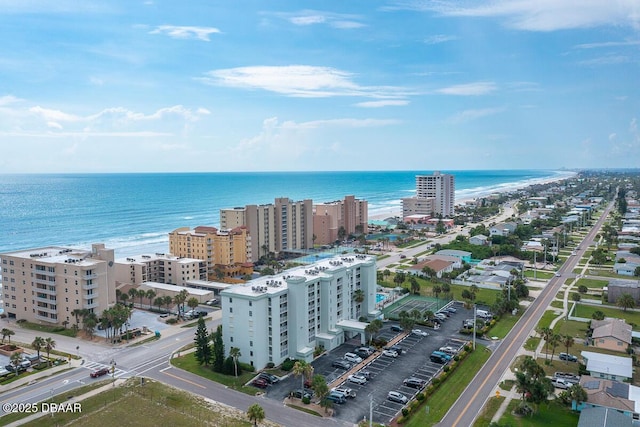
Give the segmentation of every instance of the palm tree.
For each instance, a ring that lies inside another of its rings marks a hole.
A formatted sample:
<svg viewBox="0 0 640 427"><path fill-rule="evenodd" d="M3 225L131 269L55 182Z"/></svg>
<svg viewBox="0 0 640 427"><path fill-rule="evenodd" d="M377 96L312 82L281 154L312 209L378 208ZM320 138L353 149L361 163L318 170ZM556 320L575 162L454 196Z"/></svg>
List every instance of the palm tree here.
<svg viewBox="0 0 640 427"><path fill-rule="evenodd" d="M156 296L156 292L152 289L148 289L145 294L146 297L149 301L149 305L151 308L152 302Z"/></svg>
<svg viewBox="0 0 640 427"><path fill-rule="evenodd" d="M304 383L305 377L310 377L313 373L313 366L306 362L307 361L299 360L295 362L295 363L292 369L294 376L301 376L301 389L304 389Z"/></svg>
<svg viewBox="0 0 640 427"><path fill-rule="evenodd" d="M163 306L165 302L164 301L164 297L156 297L154 301L154 306L155 304L158 308L159 309Z"/></svg>
<svg viewBox="0 0 640 427"><path fill-rule="evenodd" d="M550 343L552 350L551 358L551 362L553 362L553 359L555 352L556 349L561 342L562 338L561 335L554 333L550 338Z"/></svg>
<svg viewBox="0 0 640 427"><path fill-rule="evenodd" d="M537 331L545 341L545 361L547 360L548 350L548 346L550 342L551 336L553 335L553 331L550 327L545 327L538 330Z"/></svg>
<svg viewBox="0 0 640 427"><path fill-rule="evenodd" d="M198 307L199 303L198 299L196 297L192 297L187 300L187 305L192 309L196 309L194 308Z"/></svg>
<svg viewBox="0 0 640 427"><path fill-rule="evenodd" d="M438 285L433 285L432 290L432 291L436 298L438 298L440 293L442 292L442 288Z"/></svg>
<svg viewBox="0 0 640 427"><path fill-rule="evenodd" d="M71 315L73 315L74 316L76 321L75 323L76 327L79 327L79 316L83 315L82 314L82 309L75 309L71 311Z"/></svg>
<svg viewBox="0 0 640 427"><path fill-rule="evenodd" d="M241 355L240 349L237 347L231 347L229 351L229 355L234 361L235 377L239 376L238 375L237 369L238 363L238 359Z"/></svg>
<svg viewBox="0 0 640 427"><path fill-rule="evenodd" d="M412 276L410 279L410 287L411 293L415 294L419 294L420 292L420 285L416 278Z"/></svg>
<svg viewBox="0 0 640 427"><path fill-rule="evenodd" d="M635 301L632 295L628 293L622 293L616 302L616 306L623 308L623 311L626 312L628 308L634 308L635 306Z"/></svg>
<svg viewBox="0 0 640 427"><path fill-rule="evenodd" d="M9 340L9 344L10 342L10 337L15 334L15 332L7 328L3 328L0 332L2 335L2 342L4 345L4 341L8 336Z"/></svg>
<svg viewBox="0 0 640 427"><path fill-rule="evenodd" d="M128 289L128 293L129 297L133 305L135 299L138 295L138 293L137 289L133 288Z"/></svg>
<svg viewBox="0 0 640 427"><path fill-rule="evenodd" d="M13 353L10 357L10 363L15 369L15 376L19 375L19 372L18 367L22 360L22 356L21 353Z"/></svg>
<svg viewBox="0 0 640 427"><path fill-rule="evenodd" d="M574 338L570 335L564 335L562 338L562 344L565 346L567 354L569 353L569 348L572 347L575 342ZM568 358L565 359L565 364L569 363L568 362Z"/></svg>
<svg viewBox="0 0 640 427"><path fill-rule="evenodd" d="M362 289L356 289L353 293L353 298L354 302L358 303L358 304L363 302L365 297L364 292Z"/></svg>
<svg viewBox="0 0 640 427"><path fill-rule="evenodd" d="M40 350L44 347L45 343L45 342L44 338L37 336L33 340L32 344L33 348L37 351L37 356L39 360L40 357Z"/></svg>
<svg viewBox="0 0 640 427"><path fill-rule="evenodd" d="M173 303L174 303L174 298L168 295L166 295L162 297L163 299L163 304L166 305L167 309L168 310L169 310L169 306Z"/></svg>
<svg viewBox="0 0 640 427"><path fill-rule="evenodd" d="M126 304L127 300L129 299L129 295L126 293L121 293L120 295L120 299L122 303L122 304Z"/></svg>
<svg viewBox="0 0 640 427"><path fill-rule="evenodd" d="M178 294L177 293L173 299L174 301L178 306L178 312L184 312L184 305L189 295L188 291L186 289L182 289Z"/></svg>
<svg viewBox="0 0 640 427"><path fill-rule="evenodd" d="M50 353L56 346L56 342L51 338L49 337L45 339L45 343L44 347L47 353L47 357L49 360L50 354Z"/></svg>
<svg viewBox="0 0 640 427"><path fill-rule="evenodd" d="M253 422L254 427L257 427L259 422L265 419L265 414L264 410L260 405L256 403L248 407L247 411L247 415L250 421Z"/></svg>

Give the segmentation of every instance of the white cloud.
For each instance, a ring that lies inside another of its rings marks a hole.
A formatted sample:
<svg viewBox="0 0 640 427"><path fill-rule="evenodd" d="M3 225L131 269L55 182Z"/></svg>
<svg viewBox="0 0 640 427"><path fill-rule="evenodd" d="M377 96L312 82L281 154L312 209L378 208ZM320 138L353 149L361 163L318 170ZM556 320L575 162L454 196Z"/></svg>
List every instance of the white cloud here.
<svg viewBox="0 0 640 427"><path fill-rule="evenodd" d="M453 123L462 123L478 119L484 117L497 114L505 110L504 108L487 108L483 109L473 109L465 110L451 117L449 121Z"/></svg>
<svg viewBox="0 0 640 427"><path fill-rule="evenodd" d="M396 87L369 87L361 86L352 81L353 74L330 67L324 67L300 65L289 65L287 66L254 66L214 70L206 73L206 77L198 79L208 84L249 89L260 89L294 97L322 97L345 96L357 96L381 98L397 98L409 95L407 90Z"/></svg>
<svg viewBox="0 0 640 427"><path fill-rule="evenodd" d="M22 100L12 95L7 95L0 97L0 107L5 106L6 106L20 102Z"/></svg>
<svg viewBox="0 0 640 427"><path fill-rule="evenodd" d="M34 114L42 117L45 121L50 122L76 122L81 120L81 117L76 115L70 114L57 110L43 108L39 106L36 106L29 109L30 112Z"/></svg>
<svg viewBox="0 0 640 427"><path fill-rule="evenodd" d="M593 66L614 65L627 63L631 62L631 58L627 56L623 55L608 55L604 56L595 58L587 60L580 61L578 65L587 66Z"/></svg>
<svg viewBox="0 0 640 427"><path fill-rule="evenodd" d="M476 82L465 84L455 85L443 88L436 90L437 94L438 93L449 95L464 96L476 96L489 94L497 89L495 83L491 82Z"/></svg>
<svg viewBox="0 0 640 427"><path fill-rule="evenodd" d="M409 104L409 100L383 100L379 101L372 101L362 102L353 104L358 107L369 108L379 108L389 106L405 106Z"/></svg>
<svg viewBox="0 0 640 427"><path fill-rule="evenodd" d="M456 36L441 34L437 34L439 35L435 35L427 37L423 42L426 44L431 45L438 44L450 41L457 40Z"/></svg>
<svg viewBox="0 0 640 427"><path fill-rule="evenodd" d="M640 45L640 40L626 40L628 41L609 42L587 43L574 46L574 48L581 49L603 48L612 47L618 47L635 46Z"/></svg>
<svg viewBox="0 0 640 427"><path fill-rule="evenodd" d="M312 10L303 10L296 12L288 13L280 12L272 13L272 14L293 24L299 26L306 26L323 24L338 29L355 29L367 26L362 22L362 16L351 14L342 14L331 12Z"/></svg>
<svg viewBox="0 0 640 427"><path fill-rule="evenodd" d="M176 39L196 39L204 41L210 41L209 35L220 33L219 29L212 27L181 26L166 25L162 25L149 32L151 34L165 34Z"/></svg>
<svg viewBox="0 0 640 427"><path fill-rule="evenodd" d="M494 17L503 19L506 26L517 29L531 31L551 31L568 29L589 28L604 26L617 26L639 28L640 16L640 10L637 0L489 0L481 2L466 0L442 0L438 1L424 0L398 0L389 9L412 10L437 13L445 16L464 17Z"/></svg>

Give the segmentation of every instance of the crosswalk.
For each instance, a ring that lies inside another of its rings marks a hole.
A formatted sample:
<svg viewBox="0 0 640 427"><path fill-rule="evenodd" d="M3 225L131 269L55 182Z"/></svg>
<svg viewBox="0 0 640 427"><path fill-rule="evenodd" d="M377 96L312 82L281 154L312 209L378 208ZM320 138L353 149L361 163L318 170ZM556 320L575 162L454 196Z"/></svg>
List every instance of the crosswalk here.
<svg viewBox="0 0 640 427"><path fill-rule="evenodd" d="M116 366L114 373L111 373L111 365L102 363L89 361L85 361L82 367L87 369L92 372L102 368L108 368L110 377L112 376L116 378L125 375L128 371L121 369Z"/></svg>

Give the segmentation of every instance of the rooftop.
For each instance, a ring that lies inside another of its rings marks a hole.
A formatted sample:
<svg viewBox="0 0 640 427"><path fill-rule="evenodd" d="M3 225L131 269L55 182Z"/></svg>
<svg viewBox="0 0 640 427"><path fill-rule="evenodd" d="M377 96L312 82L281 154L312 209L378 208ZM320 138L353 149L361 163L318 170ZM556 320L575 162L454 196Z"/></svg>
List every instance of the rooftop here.
<svg viewBox="0 0 640 427"><path fill-rule="evenodd" d="M35 260L41 263L52 263L50 264L64 263L78 265L93 265L99 262L103 262L102 260L92 259L92 252L89 250L74 249L70 248L54 246L24 250L4 253L4 255L20 258L27 260Z"/></svg>

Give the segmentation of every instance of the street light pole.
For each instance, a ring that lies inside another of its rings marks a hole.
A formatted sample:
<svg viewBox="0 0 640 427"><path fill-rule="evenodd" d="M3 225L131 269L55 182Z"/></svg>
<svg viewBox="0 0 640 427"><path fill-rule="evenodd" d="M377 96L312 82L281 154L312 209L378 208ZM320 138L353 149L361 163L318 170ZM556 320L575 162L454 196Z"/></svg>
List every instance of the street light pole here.
<svg viewBox="0 0 640 427"><path fill-rule="evenodd" d="M117 364L115 360L113 358L110 363L111 364L112 382L114 388L115 386L115 368Z"/></svg>

